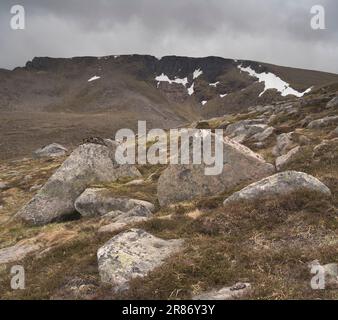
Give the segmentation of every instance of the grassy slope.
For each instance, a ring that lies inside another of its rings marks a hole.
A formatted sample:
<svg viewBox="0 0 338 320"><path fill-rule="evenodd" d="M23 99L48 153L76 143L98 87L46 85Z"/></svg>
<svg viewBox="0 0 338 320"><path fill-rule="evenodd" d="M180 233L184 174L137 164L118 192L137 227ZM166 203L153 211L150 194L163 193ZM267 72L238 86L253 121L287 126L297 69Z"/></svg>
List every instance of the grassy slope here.
<svg viewBox="0 0 338 320"><path fill-rule="evenodd" d="M34 194L28 190L35 182L43 183L58 165L60 161L28 160L1 164L0 179L10 181L11 188L3 192L0 201L5 206L0 213L0 249L28 238L42 239L52 248L41 255L27 257L22 263L26 268L27 289L23 291L12 291L9 287L9 266L0 268L0 298L12 298L88 298L92 299L103 298L182 299L209 289L233 284L239 281L249 281L253 287L252 299L318 299L338 299L338 290L313 291L308 284L312 276L307 267L308 262L317 259L322 263L338 262L337 230L338 224L337 208L338 204L338 165L335 150L330 150L316 158L312 158L312 149L327 136L334 127L318 130L299 129L299 132L307 136L311 141L304 151L287 169L303 171L312 174L328 185L334 195L329 198L320 198L315 194L300 192L285 198L267 200L254 203L242 203L223 207L222 203L227 194L202 199L159 210L154 218L138 226L158 236L165 238L184 238L186 245L184 251L168 259L166 264L150 273L146 278L132 280L130 291L114 297L109 287L100 285L97 267L96 250L116 233L101 235L96 232L105 222L99 218L85 219L40 227L28 228L13 221L7 221L23 203ZM123 181L105 187L111 187L116 193L156 202L156 179L164 167L140 167L145 178L156 171L155 181L150 181L144 186L125 187ZM279 133L297 128L305 115L312 114L317 118L334 113L325 109L323 105L307 106L298 116L276 118L274 125ZM274 159L270 151L275 141L271 141L267 148L260 151L268 159ZM229 117L230 122L258 115L243 115ZM26 182L22 178L29 174L32 178ZM214 120L210 125L215 126L221 120Z"/></svg>

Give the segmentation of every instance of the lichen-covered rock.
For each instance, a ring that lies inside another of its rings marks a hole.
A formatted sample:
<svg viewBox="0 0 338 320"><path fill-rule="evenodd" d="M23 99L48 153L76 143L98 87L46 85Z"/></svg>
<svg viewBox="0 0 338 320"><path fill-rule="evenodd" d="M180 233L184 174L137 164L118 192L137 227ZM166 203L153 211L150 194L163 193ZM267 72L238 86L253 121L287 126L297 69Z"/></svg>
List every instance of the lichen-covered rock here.
<svg viewBox="0 0 338 320"><path fill-rule="evenodd" d="M215 290L198 295L193 297L192 299L195 300L233 300L237 299L242 298L250 294L251 290L251 285L248 283L238 283L231 287L225 287L219 290Z"/></svg>
<svg viewBox="0 0 338 320"><path fill-rule="evenodd" d="M276 159L276 167L278 171L280 171L297 157L301 151L301 150L300 146L297 146L289 151L287 154L281 156Z"/></svg>
<svg viewBox="0 0 338 320"><path fill-rule="evenodd" d="M307 128L312 129L316 129L338 124L338 116L329 116L324 118L315 120L310 122L307 127Z"/></svg>
<svg viewBox="0 0 338 320"><path fill-rule="evenodd" d="M335 139L328 140L324 140L318 145L314 147L313 152L313 158L327 159L331 159L336 161L337 164L338 144L338 138L333 138Z"/></svg>
<svg viewBox="0 0 338 320"><path fill-rule="evenodd" d="M128 282L135 277L144 277L151 271L163 264L164 260L177 251L182 247L183 240L164 240L156 237L140 229L130 229L132 230L118 234L100 248L97 253L99 273L102 282L113 284L116 291L124 290L128 288Z"/></svg>
<svg viewBox="0 0 338 320"><path fill-rule="evenodd" d="M88 188L76 199L75 204L75 209L83 216L102 216L112 211L116 211L127 212L134 208L138 206L144 206L147 210L152 211L154 210L154 205L146 201L132 199L125 197L116 197L115 193L108 189L104 188Z"/></svg>
<svg viewBox="0 0 338 320"><path fill-rule="evenodd" d="M316 192L325 196L330 196L331 194L329 188L316 178L305 173L293 171L285 171L263 179L248 186L232 195L224 201L224 205L234 202L245 200L250 200L263 199L265 198L282 196L302 190Z"/></svg>
<svg viewBox="0 0 338 320"><path fill-rule="evenodd" d="M69 151L65 147L61 145L56 143L52 143L52 144L45 146L39 149L34 152L34 156L39 158L46 157L58 157L66 155L66 153Z"/></svg>
<svg viewBox="0 0 338 320"><path fill-rule="evenodd" d="M74 202L85 189L92 184L111 182L123 177L139 177L141 173L133 166L128 165L122 166L115 163L114 159L114 155L108 147L97 144L86 144L78 146L56 172L51 176L47 182L38 192L33 199L18 212L16 216L26 222L37 225L41 225L56 221L62 220L75 212Z"/></svg>
<svg viewBox="0 0 338 320"><path fill-rule="evenodd" d="M218 175L205 175L205 165L170 165L161 175L158 182L158 186L157 190L159 203L162 207L170 204L192 199L201 196L215 195L215 194L230 190L242 183L256 181L262 178L273 174L275 170L273 165L265 162L263 158L246 147L228 138L224 138L223 143L223 167L222 172Z"/></svg>

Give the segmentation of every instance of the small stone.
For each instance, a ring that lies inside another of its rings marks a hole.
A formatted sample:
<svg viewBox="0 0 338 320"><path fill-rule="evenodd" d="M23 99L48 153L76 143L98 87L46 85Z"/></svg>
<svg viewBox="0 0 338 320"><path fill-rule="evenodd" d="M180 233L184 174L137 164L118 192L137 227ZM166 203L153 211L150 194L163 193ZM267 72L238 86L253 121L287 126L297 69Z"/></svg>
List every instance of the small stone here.
<svg viewBox="0 0 338 320"><path fill-rule="evenodd" d="M219 290L215 290L205 293L201 294L197 296L193 297L193 300L232 300L244 297L250 294L251 290L251 285L248 283L238 283L231 287L225 287Z"/></svg>

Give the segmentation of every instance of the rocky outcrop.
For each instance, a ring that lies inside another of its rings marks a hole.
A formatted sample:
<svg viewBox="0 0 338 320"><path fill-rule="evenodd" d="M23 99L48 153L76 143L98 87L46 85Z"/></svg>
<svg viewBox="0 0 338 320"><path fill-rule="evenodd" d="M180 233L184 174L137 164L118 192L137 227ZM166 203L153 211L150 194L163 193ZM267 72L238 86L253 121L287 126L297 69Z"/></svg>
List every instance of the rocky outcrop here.
<svg viewBox="0 0 338 320"><path fill-rule="evenodd" d="M280 156L285 154L289 151L297 146L296 139L296 135L294 132L290 132L288 133L284 133L277 136L277 141L276 145L273 149L273 154L276 156Z"/></svg>
<svg viewBox="0 0 338 320"><path fill-rule="evenodd" d="M205 165L170 165L162 174L159 179L157 191L158 195L158 199L161 206L165 206L170 204L192 199L201 196L215 195L215 194L230 190L242 183L256 181L264 177L271 175L274 171L274 166L265 162L263 158L246 147L235 142L226 137L223 142L223 168L221 174L217 175L205 175Z"/></svg>
<svg viewBox="0 0 338 320"><path fill-rule="evenodd" d="M237 299L242 298L250 294L251 290L251 285L248 283L238 283L231 287L225 287L219 290L215 290L201 294L192 298L194 300L233 300Z"/></svg>
<svg viewBox="0 0 338 320"><path fill-rule="evenodd" d="M140 229L132 229L114 237L100 248L97 253L99 272L102 282L114 285L117 292L128 288L128 282L135 277L143 277L147 275L149 271L153 270L163 264L164 260L177 251L182 247L183 240L164 240L156 237Z"/></svg>
<svg viewBox="0 0 338 320"><path fill-rule="evenodd" d="M127 165L122 167L114 162L114 155L108 147L96 144L85 144L80 146L76 149L38 192L33 199L18 212L16 216L26 222L37 225L41 225L56 221L59 221L71 215L75 212L74 202L81 194L84 190L92 184L111 182L123 177L139 177L140 173L135 167Z"/></svg>
<svg viewBox="0 0 338 320"><path fill-rule="evenodd" d="M274 135L275 130L276 129L272 127L268 127L262 132L257 133L251 137L251 140L258 142L263 142L267 140L269 138Z"/></svg>
<svg viewBox="0 0 338 320"><path fill-rule="evenodd" d="M83 216L102 216L109 213L112 215L112 212L127 212L133 209L138 206L141 206L145 208L149 211L154 211L154 205L146 201L139 200L122 197L117 197L111 190L104 188L89 188L84 191L75 201L75 209Z"/></svg>
<svg viewBox="0 0 338 320"><path fill-rule="evenodd" d="M238 201L262 199L272 197L277 197L282 196L303 190L315 192L324 196L330 196L331 193L328 187L314 177L305 173L293 171L285 171L266 178L258 182L256 182L235 193L224 201L224 205Z"/></svg>
<svg viewBox="0 0 338 320"><path fill-rule="evenodd" d="M39 149L34 152L34 156L38 158L47 157L52 157L52 158L56 157L65 156L68 151L65 147L61 145L56 143L52 143L52 144L45 146Z"/></svg>
<svg viewBox="0 0 338 320"><path fill-rule="evenodd" d="M297 157L301 151L301 150L300 146L297 146L289 151L288 153L277 158L275 163L276 165L276 169L279 171L283 169L285 167Z"/></svg>
<svg viewBox="0 0 338 320"><path fill-rule="evenodd" d="M225 135L237 142L242 143L247 140L251 137L256 134L261 133L269 127L265 124L265 119L254 119L252 120L244 120L228 125L225 131Z"/></svg>
<svg viewBox="0 0 338 320"><path fill-rule="evenodd" d="M329 108L337 108L338 106L338 96L335 97L327 103L326 107Z"/></svg>
<svg viewBox="0 0 338 320"><path fill-rule="evenodd" d="M338 124L338 116L329 116L324 118L315 120L310 122L307 127L307 128L312 129L316 129Z"/></svg>

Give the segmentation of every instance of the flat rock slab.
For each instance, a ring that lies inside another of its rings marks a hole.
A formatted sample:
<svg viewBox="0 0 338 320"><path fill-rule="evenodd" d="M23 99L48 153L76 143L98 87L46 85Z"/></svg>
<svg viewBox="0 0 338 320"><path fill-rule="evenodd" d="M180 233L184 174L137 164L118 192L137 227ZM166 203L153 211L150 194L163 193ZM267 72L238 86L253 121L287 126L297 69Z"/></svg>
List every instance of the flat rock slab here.
<svg viewBox="0 0 338 320"><path fill-rule="evenodd" d="M155 208L153 204L149 202L141 200L126 198L128 197L116 197L116 194L112 191L106 188L88 188L76 199L75 203L75 207L77 211L83 216L101 216L113 211L123 212L127 212L133 209L138 206L142 206L152 212Z"/></svg>
<svg viewBox="0 0 338 320"><path fill-rule="evenodd" d="M310 129L315 129L322 128L327 126L336 125L338 124L338 116L329 116L324 118L315 120L309 123L307 127Z"/></svg>
<svg viewBox="0 0 338 320"><path fill-rule="evenodd" d="M251 285L248 283L238 283L231 287L225 287L219 290L215 290L208 292L202 294L197 296L193 297L193 300L232 300L244 297L250 293L251 291Z"/></svg>
<svg viewBox="0 0 338 320"><path fill-rule="evenodd" d="M164 240L156 237L140 229L132 229L117 235L114 237L98 250L97 254L99 271L102 282L115 285L116 291L125 290L128 288L128 282L133 278L146 276L152 270L162 265L165 259L174 253L180 250L184 240Z"/></svg>
<svg viewBox="0 0 338 320"><path fill-rule="evenodd" d="M52 144L45 146L39 149L34 152L34 156L39 158L46 157L52 157L50 158L58 157L66 155L66 154L68 151L65 147L61 145L56 143L52 143Z"/></svg>
<svg viewBox="0 0 338 320"><path fill-rule="evenodd" d="M23 259L28 255L41 249L41 246L40 246L36 244L16 244L16 245L9 247L1 249L0 250L0 264L5 264L14 262L19 261Z"/></svg>

